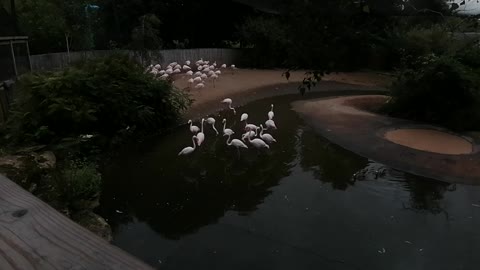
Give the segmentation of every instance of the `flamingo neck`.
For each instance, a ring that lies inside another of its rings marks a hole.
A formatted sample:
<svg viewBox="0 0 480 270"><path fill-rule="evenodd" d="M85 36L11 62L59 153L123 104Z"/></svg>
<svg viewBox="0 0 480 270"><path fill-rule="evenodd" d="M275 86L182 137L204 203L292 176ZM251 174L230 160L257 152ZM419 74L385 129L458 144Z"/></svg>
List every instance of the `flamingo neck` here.
<svg viewBox="0 0 480 270"><path fill-rule="evenodd" d="M196 148L195 138L197 137L193 136L192 139L193 145L193 149L197 149Z"/></svg>
<svg viewBox="0 0 480 270"><path fill-rule="evenodd" d="M262 125L261 128L260 136L263 136L264 129Z"/></svg>
<svg viewBox="0 0 480 270"><path fill-rule="evenodd" d="M229 145L233 145L232 144L231 140L230 142L228 141L231 139L231 135L229 135L227 139L227 143L226 141L227 145L231 146Z"/></svg>
<svg viewBox="0 0 480 270"><path fill-rule="evenodd" d="M225 132L226 125L226 121L224 121L223 125L224 123L223 128L223 130L221 131Z"/></svg>
<svg viewBox="0 0 480 270"><path fill-rule="evenodd" d="M201 131L203 134L204 128L204 120L202 120L201 125Z"/></svg>

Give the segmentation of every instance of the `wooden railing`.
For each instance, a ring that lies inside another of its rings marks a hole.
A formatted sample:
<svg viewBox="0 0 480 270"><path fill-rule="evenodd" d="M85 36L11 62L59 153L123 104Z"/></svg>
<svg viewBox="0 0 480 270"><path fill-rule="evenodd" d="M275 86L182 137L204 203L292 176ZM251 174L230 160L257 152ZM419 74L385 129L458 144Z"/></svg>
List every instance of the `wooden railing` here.
<svg viewBox="0 0 480 270"><path fill-rule="evenodd" d="M59 270L68 269L101 270L110 269L114 270L125 269L132 269L139 270L152 268L118 248L112 245L75 223L5 177L0 174L0 270L7 270L54 269Z"/></svg>

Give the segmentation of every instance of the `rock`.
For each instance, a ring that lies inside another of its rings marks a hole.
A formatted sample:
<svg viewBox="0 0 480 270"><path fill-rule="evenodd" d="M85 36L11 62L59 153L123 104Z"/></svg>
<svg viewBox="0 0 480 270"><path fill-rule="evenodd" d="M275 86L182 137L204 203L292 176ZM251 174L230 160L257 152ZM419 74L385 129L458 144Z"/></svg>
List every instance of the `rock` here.
<svg viewBox="0 0 480 270"><path fill-rule="evenodd" d="M110 225L105 221L105 219L91 211L82 211L75 213L77 214L72 215L72 219L82 226L99 236L110 242L112 239L112 233Z"/></svg>
<svg viewBox="0 0 480 270"><path fill-rule="evenodd" d="M37 163L39 168L42 169L52 169L56 167L56 157L53 152L49 151L46 151L40 154L35 153L31 153Z"/></svg>
<svg viewBox="0 0 480 270"><path fill-rule="evenodd" d="M88 210L92 210L99 206L100 205L99 200L99 196L95 196L95 197L87 199L78 199L71 203L71 208L78 211Z"/></svg>
<svg viewBox="0 0 480 270"><path fill-rule="evenodd" d="M47 146L45 145L37 145L35 146L34 146L22 148L16 151L16 154L30 154L28 153L36 152L45 148Z"/></svg>
<svg viewBox="0 0 480 270"><path fill-rule="evenodd" d="M12 167L16 169L20 169L26 167L24 166L25 160L25 156L19 155L8 155L10 156L6 156L0 157L0 167Z"/></svg>

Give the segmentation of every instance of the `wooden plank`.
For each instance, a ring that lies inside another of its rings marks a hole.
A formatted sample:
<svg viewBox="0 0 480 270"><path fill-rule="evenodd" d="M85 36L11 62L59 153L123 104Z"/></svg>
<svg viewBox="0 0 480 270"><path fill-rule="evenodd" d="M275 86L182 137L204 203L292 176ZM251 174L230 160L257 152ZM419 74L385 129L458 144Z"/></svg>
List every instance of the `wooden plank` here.
<svg viewBox="0 0 480 270"><path fill-rule="evenodd" d="M75 223L5 177L0 174L0 269L44 270L79 269L91 270L110 269L153 269L120 249L112 245Z"/></svg>

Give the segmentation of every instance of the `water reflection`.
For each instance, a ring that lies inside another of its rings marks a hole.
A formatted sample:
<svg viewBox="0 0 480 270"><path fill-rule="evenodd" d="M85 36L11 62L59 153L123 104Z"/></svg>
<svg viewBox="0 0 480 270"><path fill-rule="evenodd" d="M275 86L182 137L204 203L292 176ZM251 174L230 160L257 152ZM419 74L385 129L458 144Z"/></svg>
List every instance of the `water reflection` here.
<svg viewBox="0 0 480 270"><path fill-rule="evenodd" d="M127 208L129 213L140 220L148 223L154 230L168 238L177 239L183 235L193 233L201 227L215 222L229 210L237 211L243 215L247 215L256 209L271 192L271 187L278 185L279 181L289 175L297 154L295 148L295 129L284 128L271 132L278 142L269 152L252 150L242 151L239 157L235 148L226 146L227 137L215 136L212 130L206 129L207 139L205 144L190 157L177 157L176 153L187 143L190 135L187 128L182 128L160 140L153 140L142 143L150 147L141 147L128 152L127 157L117 161L104 172L107 182L102 202L102 211L109 216L114 229L118 221L116 215L111 215L113 209L117 207ZM248 109L249 120L254 123L263 122L270 104L266 101ZM299 118L287 109L276 111L277 125L281 126L285 123L299 123ZM217 119L227 118L229 123L235 123L234 118L224 111ZM240 131L243 125L238 122L232 128L236 131ZM126 202L120 207L117 202ZM236 137L240 137L239 132Z"/></svg>
<svg viewBox="0 0 480 270"><path fill-rule="evenodd" d="M100 211L107 218L114 231L114 243L157 267L159 249L166 268L189 269L194 265L201 269L243 269L259 263L258 269L278 268L291 269L303 262L303 269L311 269L312 264L327 269L334 269L323 260L318 260L319 253L326 258L342 258L346 266L359 265L358 269L385 269L395 261L405 269L417 269L419 261L429 266L437 257L436 252L417 254L419 249L442 251L437 239L451 239L447 242L455 247L447 251L462 254L470 252L480 243L480 236L472 229L480 226L471 205L480 203L472 199L480 197L480 190L471 187L457 186L413 176L361 157L335 145L317 135L290 110L289 104L296 95L254 102L240 109L236 118L224 111L217 119L227 118L231 128L238 132L242 125L234 122L242 112L248 112L252 123L264 122L271 102L275 103L275 119L279 130L271 133L279 142L266 152L260 152L250 149L238 155L235 149L225 145L226 137L216 137L211 129L206 130L207 139L204 145L190 157L176 157L178 151L190 143L191 135L186 127L166 136L135 144L128 148L104 170L104 177L106 181ZM456 240L464 236L464 231L474 234L479 240L466 247ZM414 238L422 245L413 250L405 240L415 243ZM213 257L215 252L224 250L224 256ZM472 258L465 259L466 265L475 265ZM378 250L385 247L388 253L379 255ZM455 214L459 222L449 218L449 214ZM446 265L453 269L454 261ZM331 188L322 188L326 182ZM285 252L279 257L278 250ZM383 256L380 262L376 256Z"/></svg>

